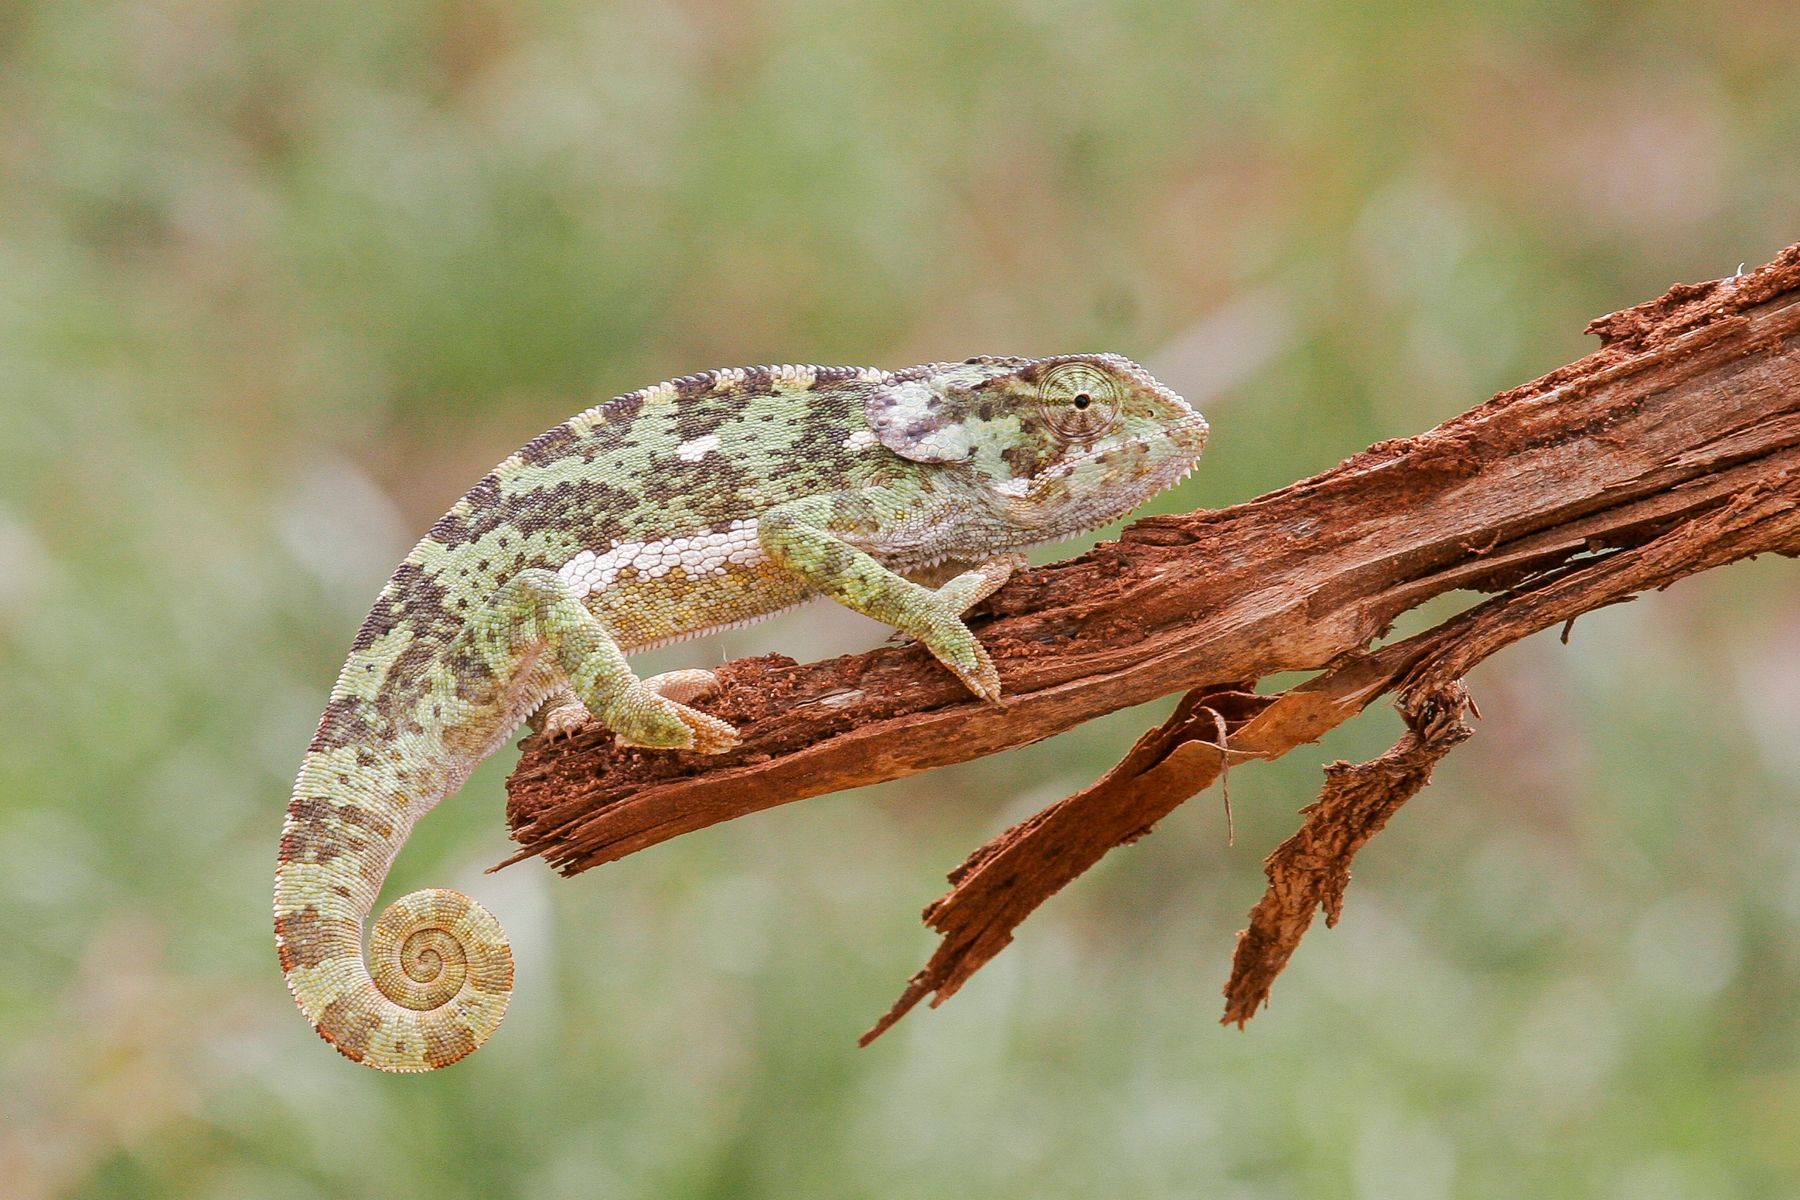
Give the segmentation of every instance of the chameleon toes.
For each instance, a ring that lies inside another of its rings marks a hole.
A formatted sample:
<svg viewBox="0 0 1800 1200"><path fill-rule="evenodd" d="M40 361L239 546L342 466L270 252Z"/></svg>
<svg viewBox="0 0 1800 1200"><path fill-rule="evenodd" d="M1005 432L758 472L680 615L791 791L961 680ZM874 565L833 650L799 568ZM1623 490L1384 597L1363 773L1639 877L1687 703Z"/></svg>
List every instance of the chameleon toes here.
<svg viewBox="0 0 1800 1200"><path fill-rule="evenodd" d="M683 705L679 707L678 716L691 732L692 742L690 749L703 754L719 754L735 748L739 742L739 734L735 727L715 717Z"/></svg>
<svg viewBox="0 0 1800 1200"><path fill-rule="evenodd" d="M662 673L643 680L643 687L679 704L686 704L703 697L718 689L718 676L712 671L701 669L681 669Z"/></svg>
<svg viewBox="0 0 1800 1200"><path fill-rule="evenodd" d="M935 595L952 613L963 613L999 589L1017 571L1024 569L1028 564L1026 557L1018 553L1009 553L997 557L951 579L938 588Z"/></svg>
<svg viewBox="0 0 1800 1200"><path fill-rule="evenodd" d="M1001 697L1001 684L997 670L986 652L977 645L979 660L971 666L958 665L954 668L957 675L978 698L990 703L997 703Z"/></svg>
<svg viewBox="0 0 1800 1200"><path fill-rule="evenodd" d="M537 722L539 735L551 741L567 740L590 724L593 719L583 704L577 702L550 709L541 715Z"/></svg>
<svg viewBox="0 0 1800 1200"><path fill-rule="evenodd" d="M647 748L689 750L709 754L720 753L734 747L739 739L736 729L723 721L649 690L640 688L633 691L625 701L615 706L607 715L605 722L623 743Z"/></svg>

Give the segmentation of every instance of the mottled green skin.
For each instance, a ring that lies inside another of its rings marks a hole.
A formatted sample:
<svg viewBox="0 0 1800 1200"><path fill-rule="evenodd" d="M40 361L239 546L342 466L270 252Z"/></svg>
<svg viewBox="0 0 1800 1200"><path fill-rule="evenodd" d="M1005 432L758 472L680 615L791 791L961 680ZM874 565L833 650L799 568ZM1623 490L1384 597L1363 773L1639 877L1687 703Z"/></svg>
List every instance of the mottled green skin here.
<svg viewBox="0 0 1800 1200"><path fill-rule="evenodd" d="M999 676L959 614L1005 581L1021 548L1095 527L1123 514L1191 469L1205 441L1206 422L1132 363L1109 355L1039 359L979 359L888 373L866 368L774 367L703 373L620 397L556 426L507 459L445 515L396 570L357 636L299 775L284 829L275 888L276 939L291 991L321 1034L350 1058L387 1070L430 1070L468 1054L499 1024L511 986L511 953L492 915L456 892L415 892L384 911L365 966L361 934L388 868L413 825L534 712L554 730L595 718L631 744L719 752L735 744L735 730L685 703L706 690L700 672L640 681L625 663L625 652L746 622L823 594L916 636L981 698L998 698ZM935 591L905 578L941 563L974 565Z"/></svg>

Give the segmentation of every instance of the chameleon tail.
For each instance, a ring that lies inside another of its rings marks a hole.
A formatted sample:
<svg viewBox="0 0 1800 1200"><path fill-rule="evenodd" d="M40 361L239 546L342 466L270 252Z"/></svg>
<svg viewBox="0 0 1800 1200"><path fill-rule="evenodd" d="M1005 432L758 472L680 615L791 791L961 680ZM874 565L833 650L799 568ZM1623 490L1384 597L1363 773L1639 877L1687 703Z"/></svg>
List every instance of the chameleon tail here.
<svg viewBox="0 0 1800 1200"><path fill-rule="evenodd" d="M326 764L309 754L284 824L274 897L275 929L281 966L295 1000L323 1038L350 1059L384 1071L417 1072L449 1065L476 1049L502 1021L514 978L511 950L498 920L477 902L453 890L429 889L402 896L383 910L370 933L368 962L363 957L362 929L390 863L426 804L414 808L400 795L368 799L375 789L344 785L355 776L333 773L337 788L319 787Z"/></svg>

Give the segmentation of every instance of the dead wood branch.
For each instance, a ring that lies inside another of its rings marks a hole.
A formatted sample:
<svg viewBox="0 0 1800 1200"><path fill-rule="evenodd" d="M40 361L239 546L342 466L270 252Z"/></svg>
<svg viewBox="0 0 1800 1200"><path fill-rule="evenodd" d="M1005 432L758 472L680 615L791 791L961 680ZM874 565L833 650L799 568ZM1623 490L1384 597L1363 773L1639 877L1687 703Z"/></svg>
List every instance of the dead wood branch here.
<svg viewBox="0 0 1800 1200"><path fill-rule="evenodd" d="M902 776L1036 741L1104 713L1185 689L1183 703L1100 781L994 838L952 874L952 890L925 912L945 940L867 1041L929 993L944 999L1003 947L1031 910L1118 845L1134 840L1219 773L1221 725L1233 760L1275 757L1309 741L1391 692L1409 726L1396 748L1364 765L1335 764L1302 829L1268 859L1269 889L1237 946L1224 1020L1241 1023L1253 1014L1320 906L1336 921L1353 856L1467 734L1461 678L1473 664L1522 636L1757 552L1800 553L1800 244L1748 276L1675 288L1658 300L1592 322L1601 350L1411 438L1379 443L1323 474L1226 510L1146 519L1082 557L1021 575L976 612L973 624L999 665L1007 697L998 706L975 703L919 648L893 648L803 666L774 656L729 664L706 706L744 731L744 745L724 758L628 750L597 730L556 746L531 741L509 785L508 817L520 846L570 875L690 831L792 800ZM1370 650L1398 614L1453 589L1491 597L1423 634ZM1275 696L1255 695L1255 680L1291 669L1321 673Z"/></svg>

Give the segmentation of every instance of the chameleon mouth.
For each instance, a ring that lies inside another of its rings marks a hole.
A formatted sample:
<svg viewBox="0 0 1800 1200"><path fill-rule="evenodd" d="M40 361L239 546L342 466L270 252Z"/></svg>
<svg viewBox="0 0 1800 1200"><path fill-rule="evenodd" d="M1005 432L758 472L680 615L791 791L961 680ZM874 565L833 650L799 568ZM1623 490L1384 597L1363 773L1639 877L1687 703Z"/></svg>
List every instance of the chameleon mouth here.
<svg viewBox="0 0 1800 1200"><path fill-rule="evenodd" d="M1012 548L1029 549L1058 542L1104 526L1127 515L1146 501L1187 478L1196 469L1210 429L1202 414L1191 412L1166 426L1154 436L1099 444L1058 464L1054 470L1037 477L1031 490L1011 501L1013 519L1033 531L1029 541ZM1108 454L1138 455L1144 453L1151 455L1113 489L1074 502L1059 504L1044 496L1080 468ZM1048 512L1038 506L1049 502Z"/></svg>
<svg viewBox="0 0 1800 1200"><path fill-rule="evenodd" d="M1183 452L1170 454L1151 465L1137 480L1151 483L1153 490L1160 490L1186 479L1196 468L1210 431L1210 426L1201 413L1190 410L1189 414L1170 424L1155 437L1132 438L1121 442L1102 441L1077 455L1066 458L1042 477L1044 482L1060 481L1082 466L1108 454L1153 451L1162 446L1176 446Z"/></svg>

